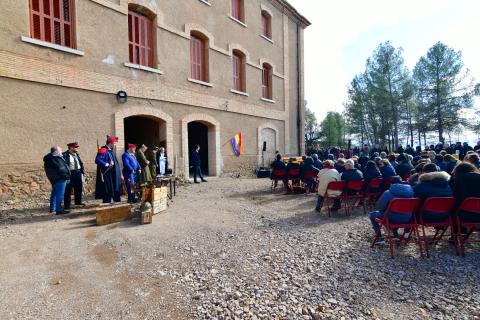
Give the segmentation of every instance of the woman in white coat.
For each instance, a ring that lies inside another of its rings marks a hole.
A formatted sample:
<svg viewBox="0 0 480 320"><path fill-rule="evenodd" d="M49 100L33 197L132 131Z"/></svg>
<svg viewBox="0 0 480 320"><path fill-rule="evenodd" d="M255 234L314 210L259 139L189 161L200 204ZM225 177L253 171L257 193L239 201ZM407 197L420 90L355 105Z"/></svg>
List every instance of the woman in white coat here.
<svg viewBox="0 0 480 320"><path fill-rule="evenodd" d="M339 191L333 191L335 190L327 191L327 187L330 182L339 181L341 180L341 176L334 166L334 162L331 160L325 160L323 163L323 167L320 171L318 175L318 197L317 204L315 210L320 212L323 204L324 198L327 192L330 195L339 195L343 192Z"/></svg>

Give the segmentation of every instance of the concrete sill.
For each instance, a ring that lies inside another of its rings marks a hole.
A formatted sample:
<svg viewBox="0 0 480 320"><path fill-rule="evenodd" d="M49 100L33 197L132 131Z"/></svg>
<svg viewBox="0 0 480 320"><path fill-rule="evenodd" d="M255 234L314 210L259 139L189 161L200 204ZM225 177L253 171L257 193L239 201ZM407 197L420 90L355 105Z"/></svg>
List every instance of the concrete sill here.
<svg viewBox="0 0 480 320"><path fill-rule="evenodd" d="M213 87L213 84L199 80L191 78L187 78L188 81L193 83L201 85L207 87Z"/></svg>
<svg viewBox="0 0 480 320"><path fill-rule="evenodd" d="M261 34L260 37L261 37L267 41L273 44L274 44L274 41L271 39Z"/></svg>
<svg viewBox="0 0 480 320"><path fill-rule="evenodd" d="M235 94L245 96L245 97L249 97L249 94L245 92L240 91L232 89L231 88L230 92Z"/></svg>
<svg viewBox="0 0 480 320"><path fill-rule="evenodd" d="M212 5L209 1L205 0L198 0L201 2L205 4L206 5L211 6Z"/></svg>
<svg viewBox="0 0 480 320"><path fill-rule="evenodd" d="M162 71L157 69L141 65L125 62L124 65L126 67L140 70L144 71L158 74L162 75L163 73Z"/></svg>
<svg viewBox="0 0 480 320"><path fill-rule="evenodd" d="M247 28L247 25L243 22L237 19L230 15L229 14L229 18L234 21L241 25L242 26L246 28Z"/></svg>
<svg viewBox="0 0 480 320"><path fill-rule="evenodd" d="M273 100L265 98L261 98L260 100L266 102L274 104L276 102Z"/></svg>
<svg viewBox="0 0 480 320"><path fill-rule="evenodd" d="M84 56L84 52L79 50L59 45L28 37L22 36L21 37L21 41L32 44L47 48L53 49L64 52L80 56Z"/></svg>

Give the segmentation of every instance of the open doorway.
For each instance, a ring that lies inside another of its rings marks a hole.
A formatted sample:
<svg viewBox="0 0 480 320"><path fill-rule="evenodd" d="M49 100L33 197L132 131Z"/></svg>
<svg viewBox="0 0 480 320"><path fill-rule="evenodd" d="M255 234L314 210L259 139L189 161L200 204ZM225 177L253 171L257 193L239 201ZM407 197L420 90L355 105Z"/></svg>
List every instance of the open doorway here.
<svg viewBox="0 0 480 320"><path fill-rule="evenodd" d="M124 134L125 150L127 149L126 145L130 143L136 144L138 146L144 144L151 149L153 146L166 147L166 122L157 118L145 116L132 116L124 119Z"/></svg>
<svg viewBox="0 0 480 320"><path fill-rule="evenodd" d="M190 158L195 146L198 145L200 146L200 151L201 167L202 171L205 175L209 175L209 155L208 132L208 126L200 122L195 121L188 123L188 150ZM191 165L191 158L190 160L190 167Z"/></svg>

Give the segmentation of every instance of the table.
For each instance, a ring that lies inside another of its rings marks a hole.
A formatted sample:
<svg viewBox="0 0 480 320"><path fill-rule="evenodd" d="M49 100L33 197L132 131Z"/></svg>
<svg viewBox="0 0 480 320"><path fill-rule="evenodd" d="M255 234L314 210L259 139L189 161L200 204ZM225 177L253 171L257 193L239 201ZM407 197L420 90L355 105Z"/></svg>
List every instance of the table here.
<svg viewBox="0 0 480 320"><path fill-rule="evenodd" d="M162 176L157 176L155 180L155 185L160 186L169 186L169 190L168 197L171 201L175 195L176 197L176 176L172 175L166 175Z"/></svg>

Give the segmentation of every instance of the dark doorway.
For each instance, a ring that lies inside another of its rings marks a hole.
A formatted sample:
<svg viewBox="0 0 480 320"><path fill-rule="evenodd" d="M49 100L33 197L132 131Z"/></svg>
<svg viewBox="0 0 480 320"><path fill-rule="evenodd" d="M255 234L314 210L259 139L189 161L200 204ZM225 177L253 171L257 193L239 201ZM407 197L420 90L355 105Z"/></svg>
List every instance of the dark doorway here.
<svg viewBox="0 0 480 320"><path fill-rule="evenodd" d="M161 123L158 119L141 116L133 116L124 119L125 148L126 149L128 143L132 143L138 146L144 144L150 148L153 146L161 146L160 132L161 127Z"/></svg>
<svg viewBox="0 0 480 320"><path fill-rule="evenodd" d="M190 159L195 146L198 145L200 146L200 151L201 167L202 171L205 175L209 175L208 152L208 127L204 124L200 122L192 122L188 124L188 141L189 155ZM191 164L191 158L190 160L190 166Z"/></svg>

